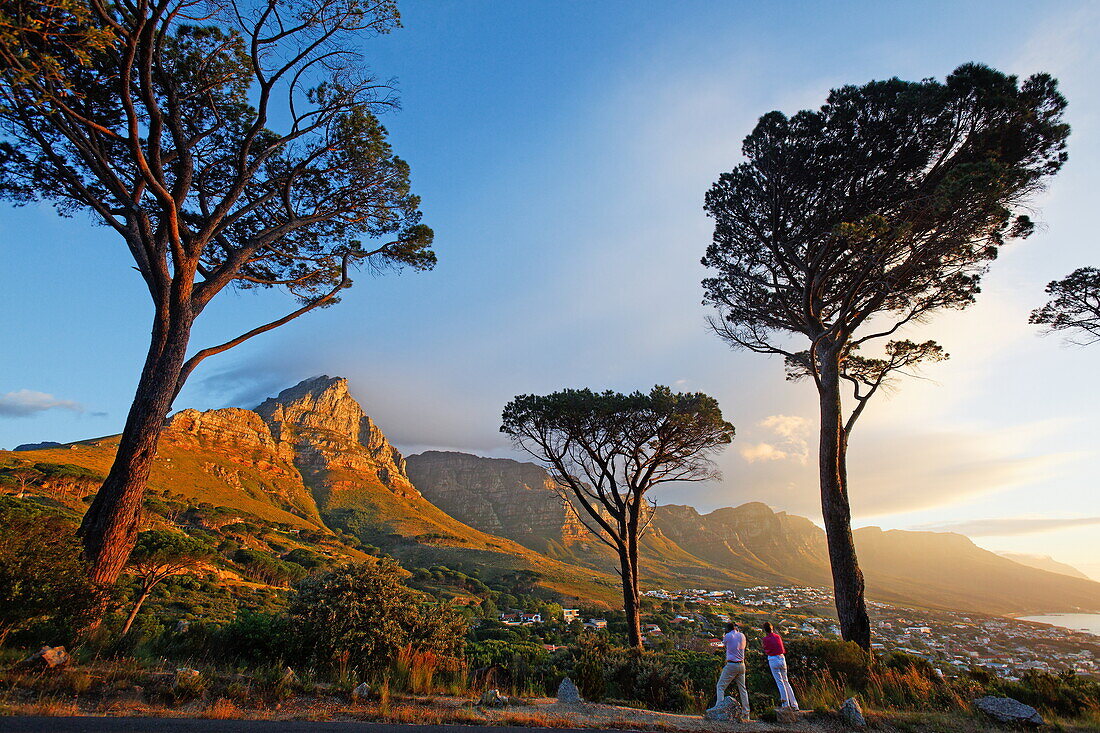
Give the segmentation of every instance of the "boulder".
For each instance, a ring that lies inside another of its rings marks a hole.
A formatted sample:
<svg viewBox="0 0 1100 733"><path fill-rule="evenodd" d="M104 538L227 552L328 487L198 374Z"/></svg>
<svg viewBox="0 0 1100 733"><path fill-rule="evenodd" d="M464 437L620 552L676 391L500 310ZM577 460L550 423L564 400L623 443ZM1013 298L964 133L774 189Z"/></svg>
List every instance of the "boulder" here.
<svg viewBox="0 0 1100 733"><path fill-rule="evenodd" d="M371 689L366 682L362 682L352 690L351 695L352 700L357 701L361 701L369 699L371 695Z"/></svg>
<svg viewBox="0 0 1100 733"><path fill-rule="evenodd" d="M1042 726L1044 722L1038 711L1034 708L1011 698L985 696L974 701L974 708L1000 723L1013 724L1020 724L1032 726Z"/></svg>
<svg viewBox="0 0 1100 733"><path fill-rule="evenodd" d="M576 685L569 677L564 677L557 690L557 701L560 703L571 704L582 703L583 699Z"/></svg>
<svg viewBox="0 0 1100 733"><path fill-rule="evenodd" d="M484 692L479 700L478 705L482 707L495 708L501 708L507 706L509 702L508 698L500 694L497 689L491 689Z"/></svg>
<svg viewBox="0 0 1100 733"><path fill-rule="evenodd" d="M838 712L843 722L847 725L854 728L866 728L867 722L862 712L861 706L856 698L850 697L844 701Z"/></svg>
<svg viewBox="0 0 1100 733"><path fill-rule="evenodd" d="M798 723L800 718L799 711L793 708L783 706L774 709L775 715L778 722L786 724Z"/></svg>
<svg viewBox="0 0 1100 733"><path fill-rule="evenodd" d="M739 721L742 717L742 712L740 708L740 704L730 696L726 696L723 700L719 702L713 707L706 710L704 714L704 720L713 721Z"/></svg>
<svg viewBox="0 0 1100 733"><path fill-rule="evenodd" d="M40 670L61 668L68 665L71 659L64 646L51 647L43 646L39 651L18 663L17 667L21 669L35 669Z"/></svg>

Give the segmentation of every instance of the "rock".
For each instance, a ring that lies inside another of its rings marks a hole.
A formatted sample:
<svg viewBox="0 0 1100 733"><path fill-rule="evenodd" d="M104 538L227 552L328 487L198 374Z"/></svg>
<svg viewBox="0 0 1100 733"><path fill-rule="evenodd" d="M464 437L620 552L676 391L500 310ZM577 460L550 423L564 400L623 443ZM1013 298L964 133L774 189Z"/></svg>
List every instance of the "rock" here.
<svg viewBox="0 0 1100 733"><path fill-rule="evenodd" d="M367 415L349 392L346 378L321 376L300 383L263 402L254 410L269 427L271 436L280 447L289 449L294 454L294 464L304 476L315 482L314 491L334 495L347 491L361 491L364 485L380 486L403 498L421 499L421 495L407 477L405 459Z"/></svg>
<svg viewBox="0 0 1100 733"><path fill-rule="evenodd" d="M71 659L64 646L51 647L43 646L39 651L18 663L17 667L21 669L37 669L42 670L59 668L68 665Z"/></svg>
<svg viewBox="0 0 1100 733"><path fill-rule="evenodd" d="M571 704L582 703L583 700L576 685L569 677L565 677L559 685L557 692L557 701L561 703Z"/></svg>
<svg viewBox="0 0 1100 733"><path fill-rule="evenodd" d="M177 623L174 629L174 633L184 633L189 630L190 622L181 618Z"/></svg>
<svg viewBox="0 0 1100 733"><path fill-rule="evenodd" d="M144 700L144 688L138 685L134 685L118 692L114 702L119 702L142 703Z"/></svg>
<svg viewBox="0 0 1100 733"><path fill-rule="evenodd" d="M371 688L365 681L353 689L351 693L351 697L353 701L361 701L369 699L371 695Z"/></svg>
<svg viewBox="0 0 1100 733"><path fill-rule="evenodd" d="M730 696L726 696L723 700L719 702L713 707L706 710L703 716L704 720L713 721L737 721L741 719L742 713L739 703Z"/></svg>
<svg viewBox="0 0 1100 733"><path fill-rule="evenodd" d="M867 724L862 712L861 706L856 698L850 697L844 701L838 712L844 723L853 728L864 728Z"/></svg>
<svg viewBox="0 0 1100 733"><path fill-rule="evenodd" d="M191 689L200 685L201 675L199 671L191 668L178 668L173 679L172 688L176 690L181 689Z"/></svg>
<svg viewBox="0 0 1100 733"><path fill-rule="evenodd" d="M494 689L490 689L483 693L477 704L482 707L495 708L501 708L507 706L509 702L508 698L500 694L498 690Z"/></svg>
<svg viewBox="0 0 1100 733"><path fill-rule="evenodd" d="M1011 698L985 696L974 701L974 706L977 710L1001 723L1020 724L1035 726L1043 725L1044 721L1036 709Z"/></svg>
<svg viewBox="0 0 1100 733"><path fill-rule="evenodd" d="M778 722L786 724L797 723L800 718L799 711L789 707L776 707L774 711Z"/></svg>

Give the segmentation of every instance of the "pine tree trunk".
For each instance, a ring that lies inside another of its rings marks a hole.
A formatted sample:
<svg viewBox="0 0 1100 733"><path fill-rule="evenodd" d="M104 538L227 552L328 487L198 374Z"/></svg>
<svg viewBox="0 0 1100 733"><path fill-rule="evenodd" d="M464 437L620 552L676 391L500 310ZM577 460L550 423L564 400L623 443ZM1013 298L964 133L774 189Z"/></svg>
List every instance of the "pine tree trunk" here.
<svg viewBox="0 0 1100 733"><path fill-rule="evenodd" d="M147 588L143 588L124 625L119 636L124 637L131 628L134 621L142 605L149 595L152 587Z"/></svg>
<svg viewBox="0 0 1100 733"><path fill-rule="evenodd" d="M637 559L637 547L635 543L620 549L621 572L623 585L624 607L627 627L628 643L633 648L642 649L638 584Z"/></svg>
<svg viewBox="0 0 1100 733"><path fill-rule="evenodd" d="M112 585L121 573L135 544L141 515L142 501L155 456L162 426L172 403L185 356L193 319L186 306L169 315L162 310L156 317L149 351L111 469L84 516L79 532L82 539L91 579L101 585Z"/></svg>
<svg viewBox="0 0 1100 733"><path fill-rule="evenodd" d="M823 353L819 355L821 366L819 393L821 418L819 454L820 486L823 519L826 531L833 580L835 601L843 639L857 643L866 650L870 650L870 624L866 609L864 579L859 567L851 526L851 517L846 478L846 437L843 426L839 380L839 363L835 353Z"/></svg>

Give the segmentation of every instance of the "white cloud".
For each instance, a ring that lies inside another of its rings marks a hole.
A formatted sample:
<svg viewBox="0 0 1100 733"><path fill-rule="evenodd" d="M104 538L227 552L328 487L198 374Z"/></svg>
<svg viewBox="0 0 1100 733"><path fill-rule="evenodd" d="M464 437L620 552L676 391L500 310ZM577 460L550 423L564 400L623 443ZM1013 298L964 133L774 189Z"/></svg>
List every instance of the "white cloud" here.
<svg viewBox="0 0 1100 733"><path fill-rule="evenodd" d="M740 448L740 455L750 463L761 461L775 461L792 459L804 465L809 457L809 447L806 439L811 427L808 419L798 416L777 414L769 416L760 421L757 426L773 434L778 440L750 443Z"/></svg>
<svg viewBox="0 0 1100 733"><path fill-rule="evenodd" d="M53 395L41 392L24 389L6 393L0 397L0 417L27 417L37 413L53 409L62 409L80 413L84 412L84 406L74 401L55 398Z"/></svg>
<svg viewBox="0 0 1100 733"><path fill-rule="evenodd" d="M1006 517L970 520L959 522L935 523L920 525L913 528L917 530L924 530L954 532L974 537L995 536L999 537L1048 532L1073 527L1090 526L1100 524L1100 516L1087 517L1058 518L1046 517Z"/></svg>
<svg viewBox="0 0 1100 733"><path fill-rule="evenodd" d="M748 462L784 460L790 457L788 453L768 443L757 443L744 446L740 449L741 456Z"/></svg>

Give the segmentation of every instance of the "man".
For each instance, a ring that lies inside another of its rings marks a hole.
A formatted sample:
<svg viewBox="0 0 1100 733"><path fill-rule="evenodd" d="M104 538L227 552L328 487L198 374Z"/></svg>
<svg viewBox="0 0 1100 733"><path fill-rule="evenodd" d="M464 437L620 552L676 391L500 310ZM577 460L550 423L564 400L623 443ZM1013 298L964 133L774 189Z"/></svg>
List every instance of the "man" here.
<svg viewBox="0 0 1100 733"><path fill-rule="evenodd" d="M746 683L745 653L747 642L745 635L740 631L737 623L732 622L727 625L727 632L723 638L726 663L723 668L717 683L717 704L721 703L731 682L736 682L740 700L741 711L740 718L741 722L749 722L749 701Z"/></svg>

